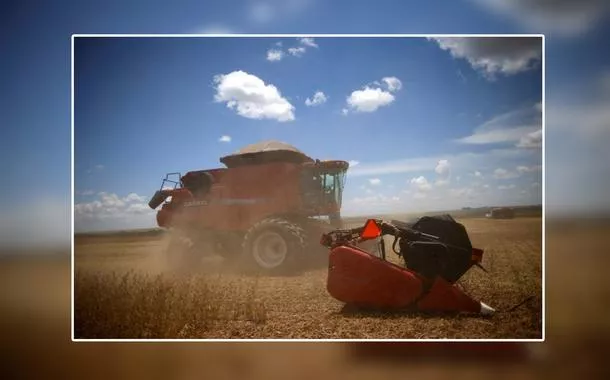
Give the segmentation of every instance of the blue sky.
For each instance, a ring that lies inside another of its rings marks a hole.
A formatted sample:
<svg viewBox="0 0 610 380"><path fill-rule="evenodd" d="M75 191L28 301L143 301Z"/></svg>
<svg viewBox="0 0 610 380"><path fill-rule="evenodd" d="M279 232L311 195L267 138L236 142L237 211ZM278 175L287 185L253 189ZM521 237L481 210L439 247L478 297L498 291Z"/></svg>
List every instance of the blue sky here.
<svg viewBox="0 0 610 380"><path fill-rule="evenodd" d="M217 31L251 33L545 33L547 37L546 64L547 94L547 205L557 209L569 206L576 210L592 210L606 204L604 194L608 191L607 152L598 147L608 129L604 110L610 95L608 79L610 51L604 48L610 28L607 2L594 0L581 1L566 13L559 6L533 7L526 1L516 3L500 0L484 2L476 0L425 2L378 1L374 3L345 1L292 0L288 1L145 2L141 1L125 2L21 2L5 6L1 22L4 70L0 71L5 108L0 116L5 133L3 155L8 169L2 204L5 220L2 225L3 241L65 241L69 237L70 207L70 34L75 33L185 33ZM421 124L449 119L450 107L471 112L465 105L484 95L487 84L478 77L466 60L450 58L450 53L425 43L412 54L419 59L442 58L467 77L468 93L457 90L461 83L448 80L445 85L460 95L447 104L441 113L410 108L411 102L419 100L413 91L428 68L411 61L406 52L403 59L408 67L419 67L421 72L381 72L384 62L380 63L368 73L335 81L333 86L320 84L320 89L329 93L329 101L319 108L306 108L302 98L314 95L309 86L289 83L287 72L317 60L318 64L333 51L325 41L319 41L319 50L309 52L300 59L284 60L273 66L261 59L268 46L248 45L243 53L258 57L247 64L250 72L277 86L296 108L296 120L286 128L286 140L290 137L288 130L297 129L316 115L327 121L336 120L332 128L359 128L382 114L389 120L400 110L420 113L410 115ZM124 162L121 170L113 169L113 162L97 163L93 156L90 161L78 162L77 173L86 166L105 165L97 174L99 183L86 183L83 175L82 190L115 192L123 197L128 191L147 196L147 181L156 184L161 174L135 168L137 161ZM339 118L333 112L347 95L370 81L379 80L381 75L392 75L402 79L403 85L393 104L370 114ZM499 81L494 86L506 86L501 93L508 105L518 104L516 92L532 73L522 73ZM188 86L195 95L179 107L194 113L211 106L206 84ZM226 128L248 129L253 123L230 114L226 108L214 117L231 119ZM458 149L431 138L424 145L443 154L456 153ZM453 128L473 131L479 125L471 120L456 123L457 117L452 120ZM142 184L127 188L126 173L140 173ZM221 60L228 64L217 73L229 73L237 58L225 55ZM484 108L488 120L493 117L495 104ZM182 167L182 162L165 161L172 170ZM418 157L416 143L405 156ZM211 70L220 57L205 60ZM231 147L237 146L239 136L233 131ZM142 47L128 55L146 54L146 47ZM207 65L201 64L199 78L203 78ZM192 122L181 124L180 128L195 128ZM348 65L349 70L362 70L360 65ZM579 168L566 175L564 167ZM192 166L207 166L208 162L202 160ZM384 154L389 160L394 152L388 149ZM358 157L363 167L368 157ZM196 112L194 102L200 102L201 108ZM125 173L121 180L115 180L121 171ZM275 73L264 71L275 66ZM36 233L25 232L34 226ZM397 57L398 52L383 53ZM164 154L172 157L175 149ZM584 186L589 192L580 195ZM221 145L215 149L229 149Z"/></svg>
<svg viewBox="0 0 610 380"><path fill-rule="evenodd" d="M497 39L490 43L483 40L407 38L77 38L75 42L75 96L76 228L114 228L118 225L149 226L155 222L143 203L158 188L161 177L168 172L219 167L218 158L250 143L272 139L289 142L316 158L353 161L345 192L345 215L386 212L421 211L500 204L535 204L541 202L541 146L518 147L529 134L541 132L542 70L540 63L542 39ZM450 54L464 50L486 65L478 66ZM233 100L239 105L230 109L227 104Z"/></svg>

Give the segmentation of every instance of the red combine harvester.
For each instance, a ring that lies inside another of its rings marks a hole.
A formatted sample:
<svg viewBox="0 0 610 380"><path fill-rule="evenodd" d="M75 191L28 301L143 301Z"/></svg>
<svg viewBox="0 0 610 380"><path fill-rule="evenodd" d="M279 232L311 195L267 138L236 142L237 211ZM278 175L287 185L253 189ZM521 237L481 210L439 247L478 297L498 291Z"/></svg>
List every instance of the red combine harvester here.
<svg viewBox="0 0 610 380"><path fill-rule="evenodd" d="M341 226L340 211L346 172L349 166L346 161L325 161L315 160L290 145L273 140L247 146L235 153L219 159L227 168L191 171L182 176L178 173L168 173L159 189L148 203L153 210L161 206L156 218L158 226L172 230L171 241L167 251L172 263L184 268L190 268L199 261L204 254L213 252L229 259L244 259L251 267L268 272L277 272L296 268L298 260L320 251L319 238L322 233Z"/></svg>
<svg viewBox="0 0 610 380"><path fill-rule="evenodd" d="M491 315L496 311L482 302L475 300L458 288L455 284L472 266L481 266L483 250L472 247L469 237L463 225L457 222L449 215L425 216L411 224L394 220L390 222L370 218L364 226L352 229L339 229L323 234L320 243L330 250L327 285L327 289L331 296L348 305L368 309L400 309L413 308L420 311L479 313L483 315ZM400 256L406 265L402 267L386 260L384 235L394 236L392 248L395 253ZM374 239L379 239L381 257L375 256L355 244Z"/></svg>

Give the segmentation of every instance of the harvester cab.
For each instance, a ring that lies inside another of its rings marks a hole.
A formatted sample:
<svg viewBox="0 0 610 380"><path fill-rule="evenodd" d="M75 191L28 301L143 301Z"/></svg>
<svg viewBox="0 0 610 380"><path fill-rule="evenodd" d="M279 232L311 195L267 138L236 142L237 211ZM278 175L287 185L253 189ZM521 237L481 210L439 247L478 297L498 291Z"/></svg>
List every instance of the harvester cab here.
<svg viewBox="0 0 610 380"><path fill-rule="evenodd" d="M340 221L340 212L347 171L349 167L348 163L344 161L322 161L316 160L316 162L304 164L301 173L301 182L302 206L305 212L313 216L327 215L333 225L337 226Z"/></svg>

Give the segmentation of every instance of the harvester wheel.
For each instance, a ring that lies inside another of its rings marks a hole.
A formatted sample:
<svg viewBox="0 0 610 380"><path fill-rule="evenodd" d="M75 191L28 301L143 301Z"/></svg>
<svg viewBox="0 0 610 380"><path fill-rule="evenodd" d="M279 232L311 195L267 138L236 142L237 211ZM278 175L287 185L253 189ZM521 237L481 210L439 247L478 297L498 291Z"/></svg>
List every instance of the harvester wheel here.
<svg viewBox="0 0 610 380"><path fill-rule="evenodd" d="M261 221L252 226L245 236L243 242L243 254L247 264L255 266L258 269L263 271L272 273L289 271L294 269L294 264L304 252L306 244L305 231L298 225L282 218L269 218Z"/></svg>

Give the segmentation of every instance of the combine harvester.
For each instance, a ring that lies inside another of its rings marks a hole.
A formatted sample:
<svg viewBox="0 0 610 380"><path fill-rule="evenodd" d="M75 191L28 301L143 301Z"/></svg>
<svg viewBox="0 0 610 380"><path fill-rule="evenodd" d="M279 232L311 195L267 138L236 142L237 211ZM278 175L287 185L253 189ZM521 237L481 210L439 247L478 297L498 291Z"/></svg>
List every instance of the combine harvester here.
<svg viewBox="0 0 610 380"><path fill-rule="evenodd" d="M267 141L247 146L235 153L219 159L227 168L191 171L182 176L178 173L167 174L159 191L155 193L148 205L154 210L161 206L156 218L158 226L172 230L171 239L167 252L172 264L176 267L189 268L198 263L205 253L213 252L231 260L237 259L248 267L267 273L275 273L291 271L299 267L299 261L324 250L319 246L319 238L322 233L341 226L340 212L346 173L349 165L346 161L322 161L313 159L291 145L276 141Z"/></svg>
<svg viewBox="0 0 610 380"><path fill-rule="evenodd" d="M449 216L424 217L412 225L397 221L369 220L363 228L343 229L340 212L346 173L349 166L346 161L322 161L313 159L290 145L274 140L247 146L235 153L219 159L227 168L191 171L183 176L179 173L169 173L148 204L153 209L160 207L156 217L158 226L173 230L167 252L171 264L180 268L193 268L206 253L213 252L230 260L238 260L249 267L268 274L294 271L307 258L328 260L327 291L336 299L354 306L383 309L398 309L413 306L422 311L465 311L488 315L494 312L492 308L471 298L453 284L474 265L479 265L484 251L472 247L464 227ZM384 235L394 235L393 249L407 263L405 268L385 260Z"/></svg>

